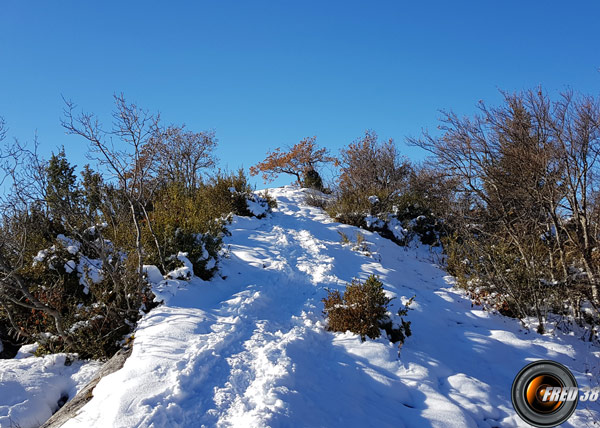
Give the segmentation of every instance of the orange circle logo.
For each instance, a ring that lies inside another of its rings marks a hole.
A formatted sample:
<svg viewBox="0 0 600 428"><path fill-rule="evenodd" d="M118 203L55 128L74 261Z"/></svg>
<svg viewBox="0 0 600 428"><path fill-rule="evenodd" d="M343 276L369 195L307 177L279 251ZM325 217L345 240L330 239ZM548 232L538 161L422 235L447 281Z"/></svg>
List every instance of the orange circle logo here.
<svg viewBox="0 0 600 428"><path fill-rule="evenodd" d="M570 371L564 366L556 362L548 360L542 360L527 365L518 373L512 385L511 394L513 406L518 415L526 422L536 427L545 428L555 427L566 421L572 414L576 408L579 396L576 380Z"/></svg>

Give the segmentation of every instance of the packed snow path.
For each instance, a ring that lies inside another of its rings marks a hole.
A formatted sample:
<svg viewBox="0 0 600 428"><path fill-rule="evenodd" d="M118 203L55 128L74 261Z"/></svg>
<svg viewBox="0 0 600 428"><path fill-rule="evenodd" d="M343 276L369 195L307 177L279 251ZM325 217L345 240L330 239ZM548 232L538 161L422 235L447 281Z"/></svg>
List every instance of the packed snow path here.
<svg viewBox="0 0 600 428"><path fill-rule="evenodd" d="M167 302L144 317L135 335L133 353L121 370L103 379L94 391L94 397L66 427L368 427L499 427L526 426L515 413L510 402L510 388L515 375L528 362L539 359L554 359L572 368L581 386L590 384L584 370L597 368L599 350L570 336L544 336L521 330L518 322L474 308L453 286L446 274L432 263L434 255L425 248L402 248L374 234L364 232L373 255L368 256L341 244L339 230L354 238L358 229L332 222L322 210L305 205L303 190L289 187L270 191L280 205L267 219L236 218L225 241L229 256L221 262L220 276L208 283L194 278L191 282L167 281L156 286ZM400 350L384 338L362 342L355 334L326 332L322 311L326 288L343 288L355 277L365 278L371 274L379 275L393 301L392 312L413 295L417 297L408 316L414 333ZM599 416L594 406L590 412L583 403L566 426L583 427Z"/></svg>

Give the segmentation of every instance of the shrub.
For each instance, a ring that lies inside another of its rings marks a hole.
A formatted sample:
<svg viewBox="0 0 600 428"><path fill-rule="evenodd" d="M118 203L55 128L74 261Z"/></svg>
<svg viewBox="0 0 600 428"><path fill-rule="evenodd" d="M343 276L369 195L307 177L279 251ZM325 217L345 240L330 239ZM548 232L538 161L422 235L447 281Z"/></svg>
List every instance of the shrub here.
<svg viewBox="0 0 600 428"><path fill-rule="evenodd" d="M373 217L381 221L372 221L367 222L366 228L372 231L376 231L400 245L406 245L416 237L419 239L422 244L434 246L441 245L441 239L446 233L444 222L432 213L425 202L418 196L412 193L408 192L396 198L392 213L379 213Z"/></svg>
<svg viewBox="0 0 600 428"><path fill-rule="evenodd" d="M568 297L580 292L572 286L543 279L551 277L552 266L545 256L542 239L522 240L521 250L530 256L529 260L519 256L519 249L506 242L483 233L478 234L471 230L470 234L465 232L448 237L445 242L448 257L447 262L448 272L457 277L457 286L465 289L472 300L473 304L481 305L488 309L496 310L503 315L520 319L524 326L527 318L534 315L537 319L539 333L544 331L548 313L551 311L557 314L569 315L565 312L566 303L570 303Z"/></svg>
<svg viewBox="0 0 600 428"><path fill-rule="evenodd" d="M75 346L80 349L79 353L81 358L105 359L109 358L121 348L123 338L134 331L135 326L141 315L141 311L146 312L156 305L153 301L154 297L146 280L140 278L136 270L136 266L132 257L129 263L115 263L110 267L111 275L119 278L116 286L112 280L105 278L96 282L90 282L90 292L92 304L79 306L74 313L73 323L70 330ZM129 308L140 308L136 311Z"/></svg>
<svg viewBox="0 0 600 428"><path fill-rule="evenodd" d="M189 260L193 263L195 275L204 279L209 279L215 271L217 255L220 248L222 236L225 232L226 215L219 211L227 209L232 195L228 192L226 204L214 197L213 189L207 189L207 186L200 186L197 190L190 192L179 186L170 186L161 191L157 196L150 214L153 224L153 229L159 243L164 260L160 260L153 238L145 226L144 232L145 263L163 267L165 274L179 266L178 260L175 256L180 252L187 252Z"/></svg>
<svg viewBox="0 0 600 428"><path fill-rule="evenodd" d="M410 171L410 163L401 157L393 141L379 142L376 134L368 130L363 137L358 139L342 150L340 155L341 173L339 180L339 189L335 204L331 207L337 216L348 217L355 221L366 215L375 214L374 210L381 212L391 212L398 194L406 190L408 178Z"/></svg>
<svg viewBox="0 0 600 428"><path fill-rule="evenodd" d="M400 245L406 245L417 236L424 245L440 245L440 238L445 233L444 224L440 219L440 214L446 212L441 208L447 206L451 198L443 192L449 193L454 183L426 169L413 167L407 160L401 157L393 141L380 142L375 132L367 131L363 137L355 141L341 151L341 173L335 197L326 209L330 216L343 223L352 225L376 232Z"/></svg>
<svg viewBox="0 0 600 428"><path fill-rule="evenodd" d="M264 200L267 204L269 208L269 209L273 209L278 207L278 206L276 198L270 195L267 189L266 188L263 192L258 194L258 196Z"/></svg>
<svg viewBox="0 0 600 428"><path fill-rule="evenodd" d="M360 227L364 225L364 220L368 213L368 205L365 206L360 200L354 198L350 195L337 194L334 200L325 208L330 217L341 223L348 224L353 226Z"/></svg>
<svg viewBox="0 0 600 428"><path fill-rule="evenodd" d="M236 173L229 173L219 172L215 175L202 187L201 191L204 195L206 203L212 206L215 215L220 216L231 214L242 216L254 216L260 218L264 217L270 208L276 207L276 201L266 191L261 195L254 194L252 186L249 183L243 169L239 169Z"/></svg>
<svg viewBox="0 0 600 428"><path fill-rule="evenodd" d="M126 102L123 95L115 97L116 107L112 129L104 128L93 114L74 114L74 103L67 102L63 124L68 133L81 136L90 143L90 157L112 176L109 181L86 165L79 182L62 149L47 162L37 156L37 146L32 151L16 143L2 151L5 160L0 167L12 189L0 198L0 345L8 336L39 343L39 352L77 352L82 357L102 358L111 356L118 348L123 337L133 330L142 311L147 311L156 305L144 272L144 264L155 264L166 274L184 261L199 276L207 280L217 269L216 263L226 225L232 214L263 217L277 204L273 198L254 194L242 169L236 174L219 173L208 179L203 172L214 165L213 151L216 141L213 133L195 133L184 131L183 127L161 127L159 117ZM304 162L319 161L310 155ZM322 157L324 151L308 151ZM0 141L4 137L0 119ZM307 140L306 149L314 147Z"/></svg>
<svg viewBox="0 0 600 428"><path fill-rule="evenodd" d="M328 320L328 330L340 332L350 331L360 335L362 341L367 337L373 339L378 338L381 334L381 329L385 329L391 341L403 341L405 337L410 336L410 322L406 322L401 317L401 326L396 328L387 313L387 308L391 299L385 296L382 283L376 276L370 275L364 283L355 279L347 287L345 292L341 293L337 290L329 290L327 298L323 298L324 306L324 314ZM406 315L408 307L414 299L410 299L403 309L397 314L402 317Z"/></svg>
<svg viewBox="0 0 600 428"><path fill-rule="evenodd" d="M74 175L74 168L69 164L63 151L56 155L47 163L39 159L34 153L18 147L12 155L17 165L23 165L22 169L12 169L12 192L0 199L0 323L6 327L11 337L39 343L39 353L56 352L76 352L82 357L107 358L116 350L123 335L133 330L142 310L148 310L152 305L153 296L138 267L131 207L127 205L124 190L116 185L104 184L99 176L88 168L84 170L83 190Z"/></svg>
<svg viewBox="0 0 600 428"><path fill-rule="evenodd" d="M391 319L382 323L382 327L387 333L389 338L393 343L400 342L400 344L404 343L405 339L412 335L411 325L411 321L407 321L403 318L407 315L411 305L415 298L415 296L413 296L405 303L403 307L398 310L397 314L400 318L400 323L396 328L394 324Z"/></svg>
<svg viewBox="0 0 600 428"><path fill-rule="evenodd" d="M316 190L321 191L323 190L323 182L321 177L319 173L313 169L309 169L304 175L303 186L307 188Z"/></svg>
<svg viewBox="0 0 600 428"><path fill-rule="evenodd" d="M356 243L354 247L353 246L353 250L361 252L369 252L369 247L364 235L362 233L358 232L357 232L356 237Z"/></svg>
<svg viewBox="0 0 600 428"><path fill-rule="evenodd" d="M328 199L321 191L313 189L308 189L305 194L304 202L310 206L317 207L317 208L326 209L328 205Z"/></svg>
<svg viewBox="0 0 600 428"><path fill-rule="evenodd" d="M247 201L252 192L252 188L248 182L243 170L241 169L236 173L218 172L203 185L201 191L206 202L210 204L213 209L215 214L224 215L231 213L236 215L251 216L252 214L248 209Z"/></svg>
<svg viewBox="0 0 600 428"><path fill-rule="evenodd" d="M340 222L360 227L379 234L385 238L389 239L402 246L406 245L416 237L425 245L437 246L441 244L441 238L447 234L447 228L443 220L432 213L420 198L408 192L387 199L395 203L386 209L375 194L362 199L352 195L340 195L327 209L329 214Z"/></svg>
<svg viewBox="0 0 600 428"><path fill-rule="evenodd" d="M350 238L345 233L338 229L338 233L340 236L342 245L352 245L351 249L358 252L365 253L370 256L370 249L365 237L362 233L358 232L356 234L356 239L353 243Z"/></svg>
<svg viewBox="0 0 600 428"><path fill-rule="evenodd" d="M337 231L337 232L340 236L341 242L343 245L350 244L351 242L347 234L340 230Z"/></svg>
<svg viewBox="0 0 600 428"><path fill-rule="evenodd" d="M327 210L331 217L343 223L374 230L365 218L370 217L377 217L385 221L387 215L394 212L400 195L407 191L410 164L400 156L393 141L379 142L375 132L367 131L363 137L358 139L341 151L341 172L335 197ZM387 237L394 237L389 233Z"/></svg>

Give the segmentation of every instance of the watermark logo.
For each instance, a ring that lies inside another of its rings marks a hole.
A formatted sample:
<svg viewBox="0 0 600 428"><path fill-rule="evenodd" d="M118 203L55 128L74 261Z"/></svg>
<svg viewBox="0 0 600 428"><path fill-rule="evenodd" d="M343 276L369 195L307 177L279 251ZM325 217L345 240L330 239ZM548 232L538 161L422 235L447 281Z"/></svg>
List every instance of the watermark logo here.
<svg viewBox="0 0 600 428"><path fill-rule="evenodd" d="M542 360L527 365L517 375L512 386L511 395L513 406L520 417L526 422L536 427L555 427L566 421L574 412L580 399L584 401L595 401L598 397L598 390L585 390L581 395L574 376L566 367L556 362L548 360Z"/></svg>

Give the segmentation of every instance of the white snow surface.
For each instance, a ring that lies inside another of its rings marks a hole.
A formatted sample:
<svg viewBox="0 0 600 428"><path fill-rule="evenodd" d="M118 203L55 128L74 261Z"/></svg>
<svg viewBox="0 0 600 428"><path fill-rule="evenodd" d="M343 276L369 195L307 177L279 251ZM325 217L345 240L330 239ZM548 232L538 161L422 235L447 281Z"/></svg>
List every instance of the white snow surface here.
<svg viewBox="0 0 600 428"><path fill-rule="evenodd" d="M581 387L591 385L586 370L597 369L600 349L569 335L541 335L523 330L518 321L483 311L452 287L452 279L432 263L432 253L424 247L406 249L364 230L372 256L351 250L341 244L338 229L353 237L357 229L333 222L322 210L304 204L304 192L294 186L269 190L279 205L266 219L235 218L224 244L228 255L220 263L220 276L206 283L195 277L190 281L164 280L154 285L164 304L143 317L136 331L132 354L122 369L102 379L93 392L94 398L64 427L508 427L525 426L511 406L510 389L514 377L526 363L540 359L553 359L572 369ZM364 279L371 274L379 275L389 296L395 297L389 310L394 313L408 298L417 295L407 319L411 321L413 334L400 350L385 338L363 342L354 334L327 332L322 312L326 288L342 290L355 276ZM600 413L597 405L580 403L577 412L563 427L591 426ZM13 406L15 399L1 395L0 406Z"/></svg>
<svg viewBox="0 0 600 428"><path fill-rule="evenodd" d="M146 274L149 282L153 283L157 283L161 282L164 278L160 271L156 266L152 265L143 265L143 270Z"/></svg>
<svg viewBox="0 0 600 428"><path fill-rule="evenodd" d="M247 198L246 202L248 209L253 215L257 217L262 216L266 214L268 210L268 204L263 200L256 201L248 199Z"/></svg>
<svg viewBox="0 0 600 428"><path fill-rule="evenodd" d="M69 365L65 365L67 354L57 354L40 357L35 357L21 350L15 359L5 360L0 360L0 427L36 428L45 422L59 408L58 403L60 399L73 398L93 377L101 364L97 362L90 362L74 361Z"/></svg>
<svg viewBox="0 0 600 428"><path fill-rule="evenodd" d="M175 269L168 273L167 273L166 277L170 279L190 279L193 275L193 266L192 262L188 258L188 252L177 252L176 258L184 265ZM153 280L149 278L149 282Z"/></svg>

